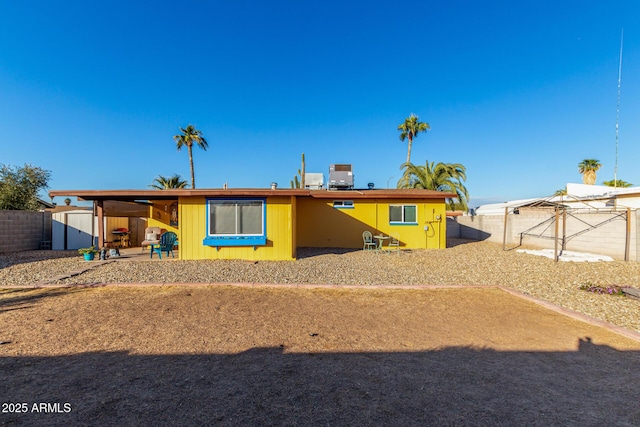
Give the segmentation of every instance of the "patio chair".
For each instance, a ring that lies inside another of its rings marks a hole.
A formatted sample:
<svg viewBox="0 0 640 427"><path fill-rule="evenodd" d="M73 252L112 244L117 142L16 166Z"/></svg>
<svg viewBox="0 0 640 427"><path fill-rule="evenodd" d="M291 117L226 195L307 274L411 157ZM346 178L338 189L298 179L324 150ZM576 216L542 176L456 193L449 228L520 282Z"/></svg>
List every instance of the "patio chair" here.
<svg viewBox="0 0 640 427"><path fill-rule="evenodd" d="M389 234L389 242L387 246L387 251L390 252L395 250L398 255L400 255L400 238L398 233L394 232Z"/></svg>
<svg viewBox="0 0 640 427"><path fill-rule="evenodd" d="M363 243L363 250L371 250L376 249L377 245L376 246L376 242L373 241L373 237L371 232L367 230L366 230L362 233Z"/></svg>
<svg viewBox="0 0 640 427"><path fill-rule="evenodd" d="M145 247L154 244L158 244L160 243L159 239L162 233L161 227L146 227L145 230L145 240L142 241L140 245L141 245L142 251L144 251Z"/></svg>
<svg viewBox="0 0 640 427"><path fill-rule="evenodd" d="M162 259L162 252L165 251L168 258L170 252L173 258L175 258L173 251L173 249L176 243L177 237L176 233L170 232L166 232L162 234L162 235L158 244L151 244L150 258L153 258L153 253L156 252L158 253L159 259Z"/></svg>

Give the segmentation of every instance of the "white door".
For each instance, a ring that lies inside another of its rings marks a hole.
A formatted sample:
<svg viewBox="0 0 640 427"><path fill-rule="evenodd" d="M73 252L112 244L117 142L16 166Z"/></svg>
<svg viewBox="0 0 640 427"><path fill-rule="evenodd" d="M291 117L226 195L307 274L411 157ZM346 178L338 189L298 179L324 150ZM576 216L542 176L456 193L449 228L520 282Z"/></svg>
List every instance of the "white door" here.
<svg viewBox="0 0 640 427"><path fill-rule="evenodd" d="M89 247L93 245L93 223L94 219L92 213L86 214L67 214L67 249L75 249Z"/></svg>
<svg viewBox="0 0 640 427"><path fill-rule="evenodd" d="M54 214L52 229L53 238L52 247L55 250L72 250L92 246L94 243L94 218L92 212L67 212Z"/></svg>

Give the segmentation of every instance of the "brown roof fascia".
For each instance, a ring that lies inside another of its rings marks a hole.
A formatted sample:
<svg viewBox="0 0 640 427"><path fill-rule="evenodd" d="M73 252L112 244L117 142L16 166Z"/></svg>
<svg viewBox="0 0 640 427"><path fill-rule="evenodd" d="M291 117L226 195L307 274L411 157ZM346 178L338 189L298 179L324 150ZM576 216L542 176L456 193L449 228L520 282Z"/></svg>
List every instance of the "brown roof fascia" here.
<svg viewBox="0 0 640 427"><path fill-rule="evenodd" d="M260 189L170 189L165 190L53 190L49 192L50 197L59 196L75 196L82 200L121 200L125 201L142 200L174 200L180 197L220 197L224 196L237 197L247 196L251 197L281 195L285 196L298 195L308 195L309 190L282 190Z"/></svg>
<svg viewBox="0 0 640 427"><path fill-rule="evenodd" d="M458 196L454 193L447 193L433 190L413 189L383 189L377 190L317 190L312 192L310 196L316 198L339 199L435 199L454 198Z"/></svg>
<svg viewBox="0 0 640 427"><path fill-rule="evenodd" d="M456 193L449 193L430 190L411 189L349 190L318 190L296 189L169 189L165 190L50 190L49 197L62 196L74 196L81 200L119 200L123 201L146 200L174 200L180 197L259 197L288 196L336 199L440 199L457 197Z"/></svg>

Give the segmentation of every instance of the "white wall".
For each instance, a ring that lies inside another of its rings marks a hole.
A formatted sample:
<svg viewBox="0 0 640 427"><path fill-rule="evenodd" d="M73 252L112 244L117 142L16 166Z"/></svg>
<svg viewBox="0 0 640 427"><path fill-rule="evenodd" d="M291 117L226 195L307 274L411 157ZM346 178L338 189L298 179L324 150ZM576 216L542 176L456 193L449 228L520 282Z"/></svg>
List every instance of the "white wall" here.
<svg viewBox="0 0 640 427"><path fill-rule="evenodd" d="M575 214L567 216L566 224L567 250L607 255L620 260L624 260L627 231L627 225L624 216L616 216L627 211L621 211L616 214L608 213ZM554 248L555 221L544 222L556 216L551 212L529 212L517 215L508 215L506 238L507 247L511 248L520 245L542 248ZM484 215L482 216L462 216L448 220L457 222L457 226L447 226L447 237L461 237L476 240L485 240L502 244L504 229L504 215ZM640 229L637 225L640 218L640 211L631 211L630 220L630 234L629 261L640 261ZM563 236L563 223L561 215L558 230L559 237ZM524 231L542 237L525 236L521 239L521 235ZM597 228L589 229L593 226Z"/></svg>
<svg viewBox="0 0 640 427"><path fill-rule="evenodd" d="M91 211L70 211L54 213L52 224L52 249L57 250L67 250L78 249L84 247L89 247L95 244L95 237L97 234L97 229L95 223L96 219Z"/></svg>

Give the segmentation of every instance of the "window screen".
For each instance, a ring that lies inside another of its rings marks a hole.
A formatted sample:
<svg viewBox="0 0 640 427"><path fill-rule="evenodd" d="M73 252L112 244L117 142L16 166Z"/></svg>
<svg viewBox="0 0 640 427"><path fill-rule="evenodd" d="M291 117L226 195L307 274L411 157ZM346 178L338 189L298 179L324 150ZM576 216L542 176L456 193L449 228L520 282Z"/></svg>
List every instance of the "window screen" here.
<svg viewBox="0 0 640 427"><path fill-rule="evenodd" d="M263 214L264 210L262 201L254 200L241 200L233 201L209 200L209 235L259 235L263 234Z"/></svg>
<svg viewBox="0 0 640 427"><path fill-rule="evenodd" d="M402 215L403 207L401 206L397 206L391 205L389 208L389 216L390 222L402 222Z"/></svg>
<svg viewBox="0 0 640 427"><path fill-rule="evenodd" d="M254 201L238 205L238 234L262 234L262 203L258 201Z"/></svg>
<svg viewBox="0 0 640 427"><path fill-rule="evenodd" d="M389 205L389 223L402 223L417 224L417 205Z"/></svg>

